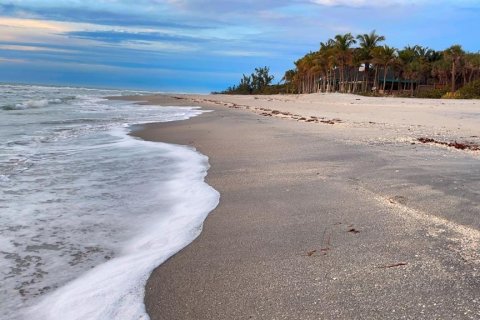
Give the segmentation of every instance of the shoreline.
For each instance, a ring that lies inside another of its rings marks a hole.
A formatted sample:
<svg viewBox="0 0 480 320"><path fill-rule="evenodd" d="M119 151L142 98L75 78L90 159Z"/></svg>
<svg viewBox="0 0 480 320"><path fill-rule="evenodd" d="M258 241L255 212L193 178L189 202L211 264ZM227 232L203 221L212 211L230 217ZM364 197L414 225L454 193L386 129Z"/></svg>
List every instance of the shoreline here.
<svg viewBox="0 0 480 320"><path fill-rule="evenodd" d="M183 100L159 96L141 97L142 103L162 105L198 105L215 111L184 121L146 125L132 135L148 140L194 146L211 160L206 182L221 193L220 205L209 214L202 233L196 240L153 272L147 284L145 302L151 319L216 319L267 318L338 319L362 317L375 319L408 317L415 318L474 318L480 314L480 304L473 301L479 282L477 275L479 230L477 193L472 188L479 173L476 152L454 151L427 145L413 145L405 141L390 143L377 138L382 131L387 140L408 130L400 124L378 128L358 125L348 113L343 117L349 121L333 125L280 119L234 106L242 97L182 96ZM272 108L258 105L260 98L251 98L243 105L290 112L282 103ZM420 128L429 133L432 128ZM449 188L453 184L461 190Z"/></svg>
<svg viewBox="0 0 480 320"><path fill-rule="evenodd" d="M56 173L42 194L37 185L32 184L44 200L52 193L56 199L51 203L64 203L60 206L45 207L40 204L34 207L38 212L47 211L54 212L53 216L44 215L32 224L41 226L37 233L32 232L32 248L11 257L20 265L22 254L26 254L24 266L29 266L29 257L34 251L38 256L38 263L35 268L39 275L30 283L35 284L37 279L45 281L39 295L29 290L27 281L16 287L23 299L18 314L4 315L9 318L48 319L81 319L146 318L143 300L145 282L153 269L192 241L200 232L199 227L208 213L218 204L218 193L204 182L208 165L206 157L190 148L141 140L128 135L130 127L124 124L189 118L202 113L192 108L158 111L158 108L118 102L106 103L102 98L91 95L88 99L89 120L84 121L81 113L68 112L68 106L75 111L84 105L60 105L55 111L64 111L67 124L62 127L61 134L69 133L64 139L46 126L42 127L46 138L43 152L38 154L41 159L51 159L50 154L62 155L62 162L35 161L35 165L42 174L43 169ZM67 125L71 122L88 127L89 132L80 134ZM64 178L60 172L72 165L83 169ZM106 125L104 108L113 109L108 115L114 120ZM41 250L48 251L54 250L60 257L66 256L65 261L53 255L44 254ZM98 110L103 117L100 125L93 126ZM19 281L10 284L7 280L5 293ZM90 173L90 177L82 181L84 171ZM38 177L32 167L27 174ZM55 107L44 108L45 115ZM57 240L54 247L47 244ZM69 228L61 230L60 225L65 225ZM62 123L61 118L51 123ZM53 235L47 232L53 226ZM66 185L71 185L73 189L67 189ZM45 261L57 263L48 265ZM69 211L65 205L70 203ZM62 190L72 191L66 194ZM6 308L7 314L12 309ZM42 282L38 281L40 289Z"/></svg>

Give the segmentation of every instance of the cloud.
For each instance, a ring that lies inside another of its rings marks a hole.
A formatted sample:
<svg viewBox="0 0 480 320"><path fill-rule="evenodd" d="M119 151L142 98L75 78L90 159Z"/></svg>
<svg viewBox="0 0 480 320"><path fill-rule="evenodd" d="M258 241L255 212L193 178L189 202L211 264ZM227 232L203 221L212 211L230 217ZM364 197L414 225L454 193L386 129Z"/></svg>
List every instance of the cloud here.
<svg viewBox="0 0 480 320"><path fill-rule="evenodd" d="M0 57L0 63L25 63L26 61L27 60L18 59L6 58Z"/></svg>
<svg viewBox="0 0 480 320"><path fill-rule="evenodd" d="M218 83L212 90L221 89L231 82L222 78L227 72L234 81L243 74L263 65L270 65L272 72L283 71L293 67L293 62L310 50L317 50L320 42L333 37L338 33L364 33L376 29L378 33L386 36L389 44L398 47L416 42L439 50L448 42L470 43L469 50L478 50L478 42L468 31L479 29L478 10L470 10L471 6L478 9L478 0L227 0L40 0L0 0L0 45L2 64L0 76L8 80L2 72L8 67L6 61L20 60L29 62L15 69L15 63L10 67L11 75L26 74L29 66L30 77L41 77L34 66L41 66L49 61L58 63L58 73L68 77L87 65L96 66L104 65L115 68L120 73L126 68L124 78L136 73L130 70L176 70L185 83L189 81L203 82L188 71L194 71L198 74L209 71L219 74ZM113 69L91 67L92 75L97 71L97 77L107 79ZM171 76L162 71L162 76ZM170 82L164 79L160 83Z"/></svg>
<svg viewBox="0 0 480 320"><path fill-rule="evenodd" d="M272 56L272 52L262 51L257 51L237 50L216 50L211 52L214 54L225 56L246 57L267 57Z"/></svg>
<svg viewBox="0 0 480 320"><path fill-rule="evenodd" d="M195 23L195 19L186 19L198 15L195 13L184 13L185 17L180 18L181 15L175 7L166 3L141 0L133 1L128 0L118 1L108 1L102 0L94 1L90 0L76 1L75 2L62 0L54 1L33 1L29 0L21 1L17 1L6 0L0 3L0 16L6 16L15 17L23 19L36 19L67 22L81 22L105 25L118 25L141 26L162 27L182 29L194 29L215 27L214 22L203 20L199 23Z"/></svg>
<svg viewBox="0 0 480 320"><path fill-rule="evenodd" d="M456 6L460 7L465 6L478 6L478 0L311 0L311 2L319 5L326 6L360 7L383 7L422 6L429 5Z"/></svg>
<svg viewBox="0 0 480 320"><path fill-rule="evenodd" d="M424 0L312 0L312 2L320 5L329 6L336 6L359 7L365 7L363 6L372 7L382 7L404 5L417 5L427 2Z"/></svg>
<svg viewBox="0 0 480 320"><path fill-rule="evenodd" d="M21 51L35 52L39 52L43 51L46 52L50 52L67 53L74 52L73 50L69 50L56 48L43 47L39 46L21 45L15 45L17 44L11 45L4 45L0 44L0 50Z"/></svg>
<svg viewBox="0 0 480 320"><path fill-rule="evenodd" d="M170 42L193 43L204 42L206 39L177 35L160 32L132 32L120 30L107 30L105 31L73 31L64 34L70 37L95 40L112 43L119 43L133 41L165 41Z"/></svg>
<svg viewBox="0 0 480 320"><path fill-rule="evenodd" d="M21 29L34 29L38 30L39 29L47 31L61 32L65 32L71 30L68 28L66 28L66 25L58 22L41 20L31 19L10 18L6 17L2 17L0 21L0 26L5 27Z"/></svg>

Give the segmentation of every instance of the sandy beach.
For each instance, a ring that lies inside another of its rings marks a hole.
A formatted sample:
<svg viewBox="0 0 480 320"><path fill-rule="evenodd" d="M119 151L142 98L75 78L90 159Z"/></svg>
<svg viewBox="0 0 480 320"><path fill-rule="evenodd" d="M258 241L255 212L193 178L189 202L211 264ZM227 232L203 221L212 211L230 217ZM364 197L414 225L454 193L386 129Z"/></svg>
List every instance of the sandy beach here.
<svg viewBox="0 0 480 320"><path fill-rule="evenodd" d="M192 146L209 157L210 166L207 182L221 193L220 204L207 218L201 235L191 244L155 270L147 283L145 302L150 319L478 319L480 315L480 151L474 151L480 140L480 102L475 100L434 100L379 98L334 94L250 96L200 95L149 96L124 98L157 105L197 105L212 111L185 121L147 125L134 133L139 138ZM454 142L467 147L460 151Z"/></svg>

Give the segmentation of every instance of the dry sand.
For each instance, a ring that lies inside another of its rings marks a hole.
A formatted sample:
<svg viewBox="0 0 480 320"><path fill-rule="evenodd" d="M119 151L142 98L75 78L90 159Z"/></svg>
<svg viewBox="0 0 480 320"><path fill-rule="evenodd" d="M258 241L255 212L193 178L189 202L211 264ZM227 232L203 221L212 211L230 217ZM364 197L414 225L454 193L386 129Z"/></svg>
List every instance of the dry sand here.
<svg viewBox="0 0 480 320"><path fill-rule="evenodd" d="M186 121L148 125L134 134L144 139L191 145L210 158L211 167L207 180L221 195L220 204L209 216L198 239L154 271L147 284L145 303L151 319L480 319L480 152L460 150L442 145L417 143L417 137L430 137L440 141L466 141L479 144L480 128L480 103L476 101L459 101L374 98L335 94L297 96L202 96L198 95L133 97L157 105L199 105L214 111Z"/></svg>

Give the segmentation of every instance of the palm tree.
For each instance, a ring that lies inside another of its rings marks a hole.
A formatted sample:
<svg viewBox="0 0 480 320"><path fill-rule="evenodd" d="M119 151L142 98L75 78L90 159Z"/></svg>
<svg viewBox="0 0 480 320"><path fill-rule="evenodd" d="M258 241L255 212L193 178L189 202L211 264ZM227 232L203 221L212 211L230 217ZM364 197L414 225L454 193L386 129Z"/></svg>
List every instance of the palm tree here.
<svg viewBox="0 0 480 320"><path fill-rule="evenodd" d="M366 89L369 90L369 82L370 76L369 78L370 63L373 58L372 54L374 49L378 46L380 42L385 41L385 37L376 34L375 29L368 34L358 35L357 38L359 41L360 48L362 49L363 59L364 64L365 62L365 72L367 80L367 84Z"/></svg>
<svg viewBox="0 0 480 320"><path fill-rule="evenodd" d="M386 78L388 70L388 66L389 67L394 64L397 60L397 56L396 54L397 50L395 48L384 45L385 46L375 48L372 55L374 60L373 60L375 64L380 64L383 68L383 92L385 92L386 84Z"/></svg>
<svg viewBox="0 0 480 320"><path fill-rule="evenodd" d="M351 64L354 69L354 78L353 83L349 92L351 92L355 93L357 89L357 85L359 73L359 70L361 66L362 62L362 53L360 48L354 48L353 51Z"/></svg>
<svg viewBox="0 0 480 320"><path fill-rule="evenodd" d="M435 61L432 65L432 69L431 73L433 77L437 78L442 87L446 87L447 86L449 73L451 67L447 60L443 59Z"/></svg>
<svg viewBox="0 0 480 320"><path fill-rule="evenodd" d="M458 70L462 61L463 57L465 53L460 45L453 45L445 50L444 53L446 58L450 61L451 65L451 92L455 92L456 86L456 81Z"/></svg>
<svg viewBox="0 0 480 320"><path fill-rule="evenodd" d="M421 68L421 64L419 60L418 59L414 59L414 60L408 63L405 67L405 73L406 77L410 80L410 93L412 97L414 94L414 83L416 83L421 74L422 69Z"/></svg>
<svg viewBox="0 0 480 320"><path fill-rule="evenodd" d="M335 40L334 47L335 51L336 59L339 65L340 79L340 91L345 93L345 66L351 63L352 57L352 53L351 46L357 42L350 32L346 34L342 35L335 35Z"/></svg>
<svg viewBox="0 0 480 320"><path fill-rule="evenodd" d="M327 79L326 88L327 93L335 89L335 83L332 87L332 78L334 78L335 63L336 65L334 49L335 43L334 39L329 39L326 43L320 42L320 51L319 51L322 62L326 69L326 81ZM335 79L333 79L333 82L335 82Z"/></svg>
<svg viewBox="0 0 480 320"><path fill-rule="evenodd" d="M295 83L297 76L297 70L295 70L291 69L286 71L282 79L285 83L286 89L287 94L288 94L290 90L289 89L293 87Z"/></svg>
<svg viewBox="0 0 480 320"><path fill-rule="evenodd" d="M470 82L477 77L480 71L480 53L469 53L465 55L465 68L468 73L468 81L466 75L464 81L465 82L471 83Z"/></svg>
<svg viewBox="0 0 480 320"><path fill-rule="evenodd" d="M431 73L432 63L431 63L434 58L435 51L426 47L415 45L413 49L415 53L416 59L418 59L420 66L420 74L422 83L426 84L428 78Z"/></svg>
<svg viewBox="0 0 480 320"><path fill-rule="evenodd" d="M443 87L450 87L453 92L459 84L467 84L480 78L480 53L465 53L460 45L455 45L443 51L436 51L424 46L408 46L400 51L386 45L379 45L386 37L376 34L375 30L367 34L362 34L355 37L350 33L337 35L325 42L321 42L319 50L307 54L295 62L295 69L287 72L283 79L289 92L295 85L297 93L309 93L318 91L327 92L339 90L343 92L354 92L360 88L359 83L364 91L370 89L373 78L376 88L381 78L377 77L383 70L383 91L387 89L386 83L388 74L393 74L395 78L400 80L399 89L409 90L413 96L416 84L436 85L441 83ZM242 83L233 91L239 91L248 85L248 79L243 79ZM375 65L375 76L369 74ZM359 67L365 65L363 74ZM360 45L356 48L352 48L356 42ZM363 75L363 79L358 78Z"/></svg>
<svg viewBox="0 0 480 320"><path fill-rule="evenodd" d="M324 68L319 58L320 54L317 50L317 52L311 52L295 62L297 72L298 86L298 93L310 93L318 91L318 82L317 80L323 72Z"/></svg>
<svg viewBox="0 0 480 320"><path fill-rule="evenodd" d="M410 46L407 46L403 49L398 51L399 63L401 64L400 75L400 79L410 79L410 73L408 67L416 58L416 55L415 48ZM405 86L407 85L404 83L402 90L402 91L406 89ZM410 86L413 86L412 82Z"/></svg>

